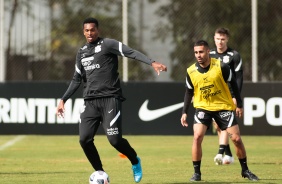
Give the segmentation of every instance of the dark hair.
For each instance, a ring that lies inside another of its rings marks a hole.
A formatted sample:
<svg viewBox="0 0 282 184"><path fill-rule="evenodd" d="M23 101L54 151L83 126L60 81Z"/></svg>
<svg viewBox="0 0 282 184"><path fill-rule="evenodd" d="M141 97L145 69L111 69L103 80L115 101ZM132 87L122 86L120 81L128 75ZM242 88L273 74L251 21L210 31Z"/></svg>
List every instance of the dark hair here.
<svg viewBox="0 0 282 184"><path fill-rule="evenodd" d="M94 18L90 17L88 18L86 18L83 22L83 26L84 28L84 24L90 23L94 23L98 29L99 25L98 20Z"/></svg>
<svg viewBox="0 0 282 184"><path fill-rule="evenodd" d="M215 32L216 33L220 34L224 34L228 36L229 37L230 36L229 29L225 28L217 28Z"/></svg>
<svg viewBox="0 0 282 184"><path fill-rule="evenodd" d="M209 47L208 43L204 40L198 40L198 41L194 43L194 47L197 46L203 46L207 48L209 48Z"/></svg>

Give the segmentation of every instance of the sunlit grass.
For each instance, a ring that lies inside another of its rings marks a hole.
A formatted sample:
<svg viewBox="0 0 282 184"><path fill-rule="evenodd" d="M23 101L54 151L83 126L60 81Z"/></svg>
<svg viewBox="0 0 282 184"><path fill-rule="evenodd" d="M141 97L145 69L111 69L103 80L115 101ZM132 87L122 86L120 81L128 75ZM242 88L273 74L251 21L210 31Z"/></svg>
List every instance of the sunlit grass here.
<svg viewBox="0 0 282 184"><path fill-rule="evenodd" d="M0 151L0 184L7 184L24 183L29 184L88 184L88 178L93 171L80 146L78 140L78 136L24 136L26 137L12 145ZM141 157L144 175L141 183L146 184L178 184L189 183L189 178L193 175L193 170L191 158L191 152L192 136L124 136ZM282 183L282 137L276 136L242 136L247 150L249 168L253 172L261 179L258 183L263 183L278 184ZM203 144L202 175L202 181L199 183L254 183L241 177L240 172L240 165L237 158L234 164L226 166L216 166L212 160L218 149L218 141L216 136L205 136ZM100 153L104 168L110 177L111 184L127 184L134 183L130 163L126 158L121 158L118 153L108 142L105 136L97 136L94 141ZM17 136L0 136L0 147L10 140ZM235 152L232 145L233 155L235 156Z"/></svg>

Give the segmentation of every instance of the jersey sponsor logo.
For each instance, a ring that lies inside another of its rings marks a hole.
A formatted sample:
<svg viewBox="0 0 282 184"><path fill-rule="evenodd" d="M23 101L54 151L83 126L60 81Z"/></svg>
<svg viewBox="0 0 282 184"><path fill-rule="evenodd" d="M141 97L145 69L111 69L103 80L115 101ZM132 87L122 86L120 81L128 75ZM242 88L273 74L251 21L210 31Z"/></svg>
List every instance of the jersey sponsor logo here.
<svg viewBox="0 0 282 184"><path fill-rule="evenodd" d="M92 65L84 67L84 68L86 71L89 70L99 69L100 67L100 65L98 64L92 64Z"/></svg>
<svg viewBox="0 0 282 184"><path fill-rule="evenodd" d="M81 59L81 62L84 67L91 65L92 61L94 61L94 56L90 56L92 57L88 57Z"/></svg>
<svg viewBox="0 0 282 184"><path fill-rule="evenodd" d="M206 99L210 97L214 96L221 93L221 90L218 90L214 92L209 92L209 93L204 95L203 98Z"/></svg>
<svg viewBox="0 0 282 184"><path fill-rule="evenodd" d="M225 111L227 112L219 112L220 117L223 118L231 116L231 112L229 111ZM226 119L229 120L229 118Z"/></svg>
<svg viewBox="0 0 282 184"><path fill-rule="evenodd" d="M176 104L161 108L153 110L149 110L148 107L149 100L146 100L141 106L138 113L139 117L142 121L151 121L159 118L166 115L183 107L184 102Z"/></svg>
<svg viewBox="0 0 282 184"><path fill-rule="evenodd" d="M107 131L107 135L115 135L119 134L119 131L117 127L115 128L108 128Z"/></svg>
<svg viewBox="0 0 282 184"><path fill-rule="evenodd" d="M81 59L81 62L83 66L86 71L89 70L99 69L100 67L100 65L99 64L95 64L93 63L94 59L94 56L90 56L92 57L89 57Z"/></svg>
<svg viewBox="0 0 282 184"><path fill-rule="evenodd" d="M205 90L201 90L201 94L205 96L210 94L211 92L211 90L209 89L203 89Z"/></svg>
<svg viewBox="0 0 282 184"><path fill-rule="evenodd" d="M210 84L212 85L205 86L200 88L200 90L206 90L214 87L214 84ZM205 79L204 78L204 80L205 80Z"/></svg>
<svg viewBox="0 0 282 184"><path fill-rule="evenodd" d="M200 88L201 94L202 94L204 99L206 99L210 97L214 96L221 93L221 90L218 90L214 92L213 93L211 89L215 87L214 86L212 83L211 85L205 86Z"/></svg>

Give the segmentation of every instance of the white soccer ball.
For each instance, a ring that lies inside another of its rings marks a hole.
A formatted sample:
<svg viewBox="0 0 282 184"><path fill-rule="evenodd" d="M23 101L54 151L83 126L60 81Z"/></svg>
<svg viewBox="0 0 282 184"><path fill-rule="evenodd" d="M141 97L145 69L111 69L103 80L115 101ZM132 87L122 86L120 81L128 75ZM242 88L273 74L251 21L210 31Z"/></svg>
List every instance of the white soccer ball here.
<svg viewBox="0 0 282 184"><path fill-rule="evenodd" d="M96 171L92 173L89 178L89 184L110 184L110 182L109 177L107 173L103 171Z"/></svg>

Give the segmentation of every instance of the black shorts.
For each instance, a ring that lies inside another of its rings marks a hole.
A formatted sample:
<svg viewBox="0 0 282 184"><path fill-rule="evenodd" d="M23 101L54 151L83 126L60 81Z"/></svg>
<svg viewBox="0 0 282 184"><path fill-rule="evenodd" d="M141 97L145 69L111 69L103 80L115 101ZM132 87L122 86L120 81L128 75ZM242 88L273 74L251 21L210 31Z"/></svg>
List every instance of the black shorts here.
<svg viewBox="0 0 282 184"><path fill-rule="evenodd" d="M209 111L201 109L196 109L194 117L194 124L200 123L205 125L209 128L213 120L217 123L218 127L222 130L225 130L230 127L238 124L236 119L234 111L225 110L219 111Z"/></svg>
<svg viewBox="0 0 282 184"><path fill-rule="evenodd" d="M121 112L122 104L121 100L117 99L113 97L110 97L106 98L100 98L89 100L85 100L84 104L84 108L80 115L79 132L80 136L82 136L93 137L96 133L100 124L103 128L105 133L108 137L116 136L117 137L121 137L122 135L121 118Z"/></svg>

